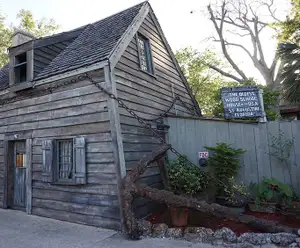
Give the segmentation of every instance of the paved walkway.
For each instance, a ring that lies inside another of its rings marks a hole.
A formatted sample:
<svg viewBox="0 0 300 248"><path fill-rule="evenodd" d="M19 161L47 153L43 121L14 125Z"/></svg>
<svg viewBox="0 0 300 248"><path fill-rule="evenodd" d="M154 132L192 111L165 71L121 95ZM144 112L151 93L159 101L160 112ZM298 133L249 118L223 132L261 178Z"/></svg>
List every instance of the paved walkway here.
<svg viewBox="0 0 300 248"><path fill-rule="evenodd" d="M165 239L144 239L140 241L129 241L120 234L114 231L82 225L75 224L53 220L51 219L38 217L33 215L27 215L23 212L11 210L6 210L0 209L0 248L153 248L182 248L186 247L199 248L210 248L213 246L194 244L188 242Z"/></svg>

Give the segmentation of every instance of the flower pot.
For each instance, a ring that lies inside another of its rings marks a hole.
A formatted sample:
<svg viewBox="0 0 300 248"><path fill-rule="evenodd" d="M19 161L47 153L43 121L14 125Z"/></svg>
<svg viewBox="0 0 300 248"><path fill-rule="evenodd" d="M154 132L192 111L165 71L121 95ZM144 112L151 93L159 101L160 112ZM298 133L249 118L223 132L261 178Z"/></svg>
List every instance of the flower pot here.
<svg viewBox="0 0 300 248"><path fill-rule="evenodd" d="M171 220L173 225L177 227L183 227L187 225L188 219L188 209L184 208L170 208L171 212Z"/></svg>

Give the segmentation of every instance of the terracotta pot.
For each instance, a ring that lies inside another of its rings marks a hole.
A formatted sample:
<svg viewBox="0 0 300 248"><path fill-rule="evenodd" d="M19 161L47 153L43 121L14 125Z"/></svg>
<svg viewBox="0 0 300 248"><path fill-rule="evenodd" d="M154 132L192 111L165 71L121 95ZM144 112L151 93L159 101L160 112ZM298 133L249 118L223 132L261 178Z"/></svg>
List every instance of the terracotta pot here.
<svg viewBox="0 0 300 248"><path fill-rule="evenodd" d="M188 219L188 209L184 208L170 208L171 212L171 220L173 225L177 227L183 227L187 225Z"/></svg>

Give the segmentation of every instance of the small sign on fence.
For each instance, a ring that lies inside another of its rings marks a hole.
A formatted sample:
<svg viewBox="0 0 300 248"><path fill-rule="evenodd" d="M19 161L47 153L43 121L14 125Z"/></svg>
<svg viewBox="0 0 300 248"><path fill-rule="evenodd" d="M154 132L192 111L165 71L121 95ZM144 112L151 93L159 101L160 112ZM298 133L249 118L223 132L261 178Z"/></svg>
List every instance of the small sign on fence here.
<svg viewBox="0 0 300 248"><path fill-rule="evenodd" d="M198 152L199 159L200 158L208 158L209 156L209 152Z"/></svg>
<svg viewBox="0 0 300 248"><path fill-rule="evenodd" d="M224 107L224 113L226 119L231 119L251 117L265 117L262 98L262 93L259 88L247 86L242 87L224 88L221 89L221 96Z"/></svg>

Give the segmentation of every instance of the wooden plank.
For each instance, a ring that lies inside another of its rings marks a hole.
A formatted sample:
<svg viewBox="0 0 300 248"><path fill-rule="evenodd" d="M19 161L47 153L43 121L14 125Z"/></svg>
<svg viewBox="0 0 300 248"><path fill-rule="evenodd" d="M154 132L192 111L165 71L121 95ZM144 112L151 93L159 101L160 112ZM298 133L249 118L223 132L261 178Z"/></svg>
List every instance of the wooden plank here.
<svg viewBox="0 0 300 248"><path fill-rule="evenodd" d="M272 177L273 177L279 180L284 183L284 170L283 166L279 160L275 157L270 155L271 168L272 172ZM268 122L267 126L268 140L269 149L268 154L269 154L276 151L272 148L271 149L272 141L272 137L278 137L279 133L279 122L277 121L271 121L273 122ZM271 175L267 176L270 177L270 176Z"/></svg>
<svg viewBox="0 0 300 248"><path fill-rule="evenodd" d="M105 133L101 133L91 134L83 134L83 137L85 137L86 141L92 145L92 143L98 143L102 142L106 143L110 141L111 141L111 133L109 132ZM36 138L34 139L33 140L33 146L41 146L43 138ZM55 138L55 136L51 137L54 138ZM55 133L54 133L55 135L57 134Z"/></svg>
<svg viewBox="0 0 300 248"><path fill-rule="evenodd" d="M57 137L63 137L76 135L89 134L104 133L108 131L109 129L109 122L107 121L102 121L104 122L90 123L78 125L71 125L69 126L59 127L44 129L33 130L32 138L39 138L52 137L54 133Z"/></svg>
<svg viewBox="0 0 300 248"><path fill-rule="evenodd" d="M117 195L118 191L116 185L102 185L92 184L81 186L74 187L74 186L61 185L57 185L39 182L40 181L33 181L33 188L38 189L42 189L57 190L65 192L83 193L94 194L113 195Z"/></svg>
<svg viewBox="0 0 300 248"><path fill-rule="evenodd" d="M87 163L105 163L114 162L114 157L112 152L108 153L87 153L86 155ZM37 154L39 155L34 154L32 157L32 162L35 163L42 163L43 159L42 154Z"/></svg>
<svg viewBox="0 0 300 248"><path fill-rule="evenodd" d="M80 224L85 224L100 227L112 229L119 230L121 229L120 225L120 221L115 219L107 218L96 216L85 215L63 211L55 210L47 208L42 208L34 207L32 212L36 215L55 219L59 220L72 222Z"/></svg>
<svg viewBox="0 0 300 248"><path fill-rule="evenodd" d="M74 193L58 191L53 190L41 189L34 189L33 192L33 197L39 199L52 200L80 204L96 206L117 207L119 206L119 203L118 196L114 195L97 195L78 193Z"/></svg>
<svg viewBox="0 0 300 248"><path fill-rule="evenodd" d="M297 181L296 174L294 173L296 168L294 168L296 163L294 150L293 146L290 152L290 156L287 161L282 162L282 165L284 177L284 183L288 184L294 188L297 188ZM292 142L293 140L292 126L290 121L280 121L279 124L279 128L281 132L283 132L284 136L284 140L285 139ZM286 152L288 151L284 151L282 152ZM284 145L283 142L282 145Z"/></svg>
<svg viewBox="0 0 300 248"><path fill-rule="evenodd" d="M87 145L86 150L88 153L100 153L111 152L113 151L113 147L111 142L110 141L102 142L95 142L91 143L87 141ZM41 147L40 145L36 146L38 145L34 146L33 147L33 154L40 154L41 152Z"/></svg>
<svg viewBox="0 0 300 248"><path fill-rule="evenodd" d="M173 98L172 92L161 89L161 90L155 87L146 85L142 85L120 77L118 77L117 82L118 82L117 87L118 91L121 91L133 94L134 95L159 103L165 106L171 106L169 105L173 102L174 96ZM191 108L194 106L187 102L187 106ZM180 104L179 101L178 104Z"/></svg>
<svg viewBox="0 0 300 248"><path fill-rule="evenodd" d="M90 173L116 173L116 168L114 163L87 163L87 172ZM40 173L41 173L42 169L42 162L38 161L37 164L35 161L33 164L33 173L37 172Z"/></svg>
<svg viewBox="0 0 300 248"><path fill-rule="evenodd" d="M271 177L272 175L273 168L271 165L269 154L268 132L268 124L259 124L254 130L256 149L257 159L257 167L259 179L259 181L264 177Z"/></svg>
<svg viewBox="0 0 300 248"><path fill-rule="evenodd" d="M7 126L7 132L15 132L24 130L43 129L50 128L71 126L78 125L96 123L100 121L107 121L108 119L108 114L105 110L105 112L101 112L97 113L89 114L78 116L74 116L65 118L61 118L53 120L42 121L34 122L19 124L11 125Z"/></svg>
<svg viewBox="0 0 300 248"><path fill-rule="evenodd" d="M246 185L248 185L252 182L253 183L258 183L259 178L259 174L257 164L256 148L254 147L256 146L255 141L255 134L254 129L256 129L258 125L253 125L243 124L245 125L241 125L241 133L238 135L241 135L241 143L240 148L247 150L245 151L247 152L243 155L244 171L244 178L243 180Z"/></svg>
<svg viewBox="0 0 300 248"><path fill-rule="evenodd" d="M18 101L5 105L0 108L0 112L3 113L1 112L8 111L5 113L9 113L11 110L16 109L22 108L26 105L26 108L31 106L34 107L40 104L62 100L67 100L65 99L71 98L78 97L95 93L95 86L90 83L91 82L85 81L81 81L81 82L73 84L72 83L72 87L68 86L70 88L65 88L64 90L52 93L47 95L35 97ZM102 93L102 97L105 97L104 93ZM100 93L98 92L96 91L96 93Z"/></svg>
<svg viewBox="0 0 300 248"><path fill-rule="evenodd" d="M156 87L163 88L171 93L171 83L173 83L173 80L169 81L168 79L168 81L162 80L164 81L157 80L153 77L149 76L143 72L132 69L125 61L124 64L121 60L117 65L116 69L116 75L120 76L121 73L125 74L124 78L128 78L134 81L140 81L142 84L142 80L146 85L151 84L155 85ZM183 98L183 100L191 103L189 95L183 90L181 91L176 91L176 92L179 96Z"/></svg>
<svg viewBox="0 0 300 248"><path fill-rule="evenodd" d="M238 149L242 148L242 125L244 124L234 123L228 123L229 131L229 135L227 144L230 144L233 148ZM247 175L245 175L245 170L244 157L243 155L239 157L240 161L240 167L237 174L236 179L236 180L238 183L242 183L244 182ZM226 124L224 123L220 122L222 123L220 124Z"/></svg>
<svg viewBox="0 0 300 248"><path fill-rule="evenodd" d="M26 142L26 150L27 158L26 156L27 161L26 162L27 166L26 173L26 212L27 214L31 214L32 210L32 139L27 139Z"/></svg>
<svg viewBox="0 0 300 248"><path fill-rule="evenodd" d="M299 195L300 193L300 179L299 181L300 175L300 152L298 148L300 147L300 121L293 121L291 122L292 134L294 138L294 146L293 146L295 158L295 162L296 163L292 164L292 170L291 170L293 178L297 178L296 182L293 181L293 186L296 188L294 188Z"/></svg>
<svg viewBox="0 0 300 248"><path fill-rule="evenodd" d="M33 198L33 208L37 207L40 208L47 208L55 210L64 211L68 212L75 213L92 216L98 216L107 218L118 219L120 218L119 212L119 208L117 207L110 207L98 206L88 205L73 203L41 199Z"/></svg>
<svg viewBox="0 0 300 248"><path fill-rule="evenodd" d="M100 172L94 172L92 173L87 173L87 183L89 184L108 185L116 185L117 183L116 173L109 173L111 174ZM36 181L42 181L42 175L41 171L34 171L32 175L32 179Z"/></svg>
<svg viewBox="0 0 300 248"><path fill-rule="evenodd" d="M39 121L52 120L67 117L77 116L86 114L90 114L102 112L106 112L107 107L107 103L105 102L97 102L99 103L84 104L80 105L77 102L78 106L64 107L51 110L43 112L36 112L29 114L24 114L12 117L6 118L2 118L4 119L0 120L3 125L10 125L26 123L35 121ZM52 105L55 106L55 104Z"/></svg>
<svg viewBox="0 0 300 248"><path fill-rule="evenodd" d="M105 107L105 100L100 101L103 97L103 93L97 93L95 94L90 94L77 97L73 97L72 99L66 99L53 102L52 101L46 102L32 106L26 107L19 108L14 110L7 111L0 113L0 117L1 119L15 116L20 118L21 114L22 115L22 119L25 114L35 114L46 111L59 109L63 108L80 106L82 105L94 103L98 103L100 109Z"/></svg>

